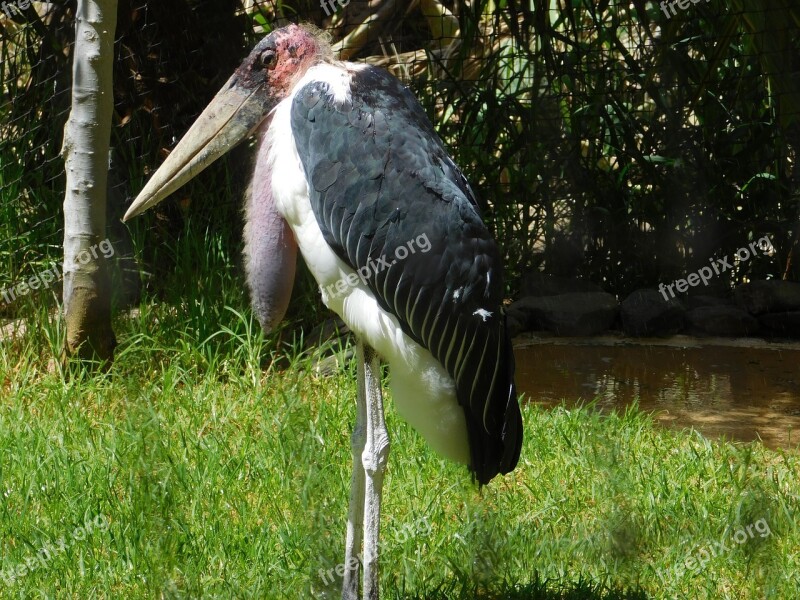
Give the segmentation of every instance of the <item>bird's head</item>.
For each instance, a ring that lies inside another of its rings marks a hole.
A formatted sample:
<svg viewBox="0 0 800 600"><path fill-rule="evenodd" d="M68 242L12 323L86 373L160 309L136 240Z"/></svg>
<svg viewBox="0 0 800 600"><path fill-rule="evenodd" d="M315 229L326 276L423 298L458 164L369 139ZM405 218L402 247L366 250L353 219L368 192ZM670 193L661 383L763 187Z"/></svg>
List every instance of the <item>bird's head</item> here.
<svg viewBox="0 0 800 600"><path fill-rule="evenodd" d="M235 73L234 78L241 82L241 86L250 90L260 90L263 101L276 103L287 96L294 85L309 68L329 55L330 50L321 33L315 32L309 28L296 25L290 25L272 33L259 42Z"/></svg>
<svg viewBox="0 0 800 600"><path fill-rule="evenodd" d="M257 44L253 50L213 99L130 206L123 221L138 215L161 201L193 178L212 163L254 132L266 121L277 104L288 96L294 86L310 67L330 58L330 47L321 34L306 26L290 25L274 31Z"/></svg>

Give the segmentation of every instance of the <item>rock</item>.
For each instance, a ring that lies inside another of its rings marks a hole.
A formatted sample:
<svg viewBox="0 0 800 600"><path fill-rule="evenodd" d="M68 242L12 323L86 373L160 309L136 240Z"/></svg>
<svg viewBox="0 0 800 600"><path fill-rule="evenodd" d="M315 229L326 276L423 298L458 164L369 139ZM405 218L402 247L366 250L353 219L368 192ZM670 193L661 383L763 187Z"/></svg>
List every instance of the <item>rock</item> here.
<svg viewBox="0 0 800 600"><path fill-rule="evenodd" d="M665 300L663 295L654 289L641 289L633 292L622 302L620 308L622 327L625 334L633 337L652 336L667 336L677 334L684 328L684 310L679 301L673 299Z"/></svg>
<svg viewBox="0 0 800 600"><path fill-rule="evenodd" d="M756 315L773 312L791 312L800 310L800 283L780 280L764 280L752 282L738 286L734 291L734 297L737 304L751 314Z"/></svg>
<svg viewBox="0 0 800 600"><path fill-rule="evenodd" d="M521 287L521 297L532 297L550 296L575 293L590 292L600 292L604 291L600 287L593 283L585 280L544 274L539 271L526 273L522 278Z"/></svg>
<svg viewBox="0 0 800 600"><path fill-rule="evenodd" d="M525 329L524 323L526 318L524 313L518 312L519 311L512 312L510 306L506 313L506 329L508 336L512 338L523 332Z"/></svg>
<svg viewBox="0 0 800 600"><path fill-rule="evenodd" d="M795 338L800 338L800 311L788 311L786 312L769 313L760 316L758 319L762 327L777 335Z"/></svg>
<svg viewBox="0 0 800 600"><path fill-rule="evenodd" d="M534 330L547 330L563 336L590 336L606 331L613 323L618 310L618 303L613 295L603 292L588 292L586 293L569 293L550 296L528 297L518 300L509 307L509 311L523 326L525 331Z"/></svg>
<svg viewBox="0 0 800 600"><path fill-rule="evenodd" d="M684 301L688 310L703 307L728 306L733 306L734 302L730 299L707 295L688 296Z"/></svg>
<svg viewBox="0 0 800 600"><path fill-rule="evenodd" d="M687 321L695 333L708 335L738 337L751 335L759 330L759 321L743 310L733 306L718 306L702 306L689 310L686 314Z"/></svg>

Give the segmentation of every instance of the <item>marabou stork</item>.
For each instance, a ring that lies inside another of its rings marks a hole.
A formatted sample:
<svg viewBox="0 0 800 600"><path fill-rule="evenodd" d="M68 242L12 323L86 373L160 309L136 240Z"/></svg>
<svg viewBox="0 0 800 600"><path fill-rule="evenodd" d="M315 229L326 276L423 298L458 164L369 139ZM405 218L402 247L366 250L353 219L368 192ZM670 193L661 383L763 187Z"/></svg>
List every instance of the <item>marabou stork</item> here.
<svg viewBox="0 0 800 600"><path fill-rule="evenodd" d="M358 338L358 382L357 415L351 443L353 467L344 564L343 599L358 597L359 573L363 566L363 598L378 599L378 538L382 483L389 452L389 438L384 421L379 356L390 365L392 395L398 411L440 455L467 465L480 485L516 467L522 440L522 425L514 381L514 361L502 307L503 289L499 251L479 215L476 197L414 96L395 78L379 68L334 60L325 37L311 27L292 25L273 31L256 46L149 181L124 216L126 220L155 205L253 133L259 141L254 173L246 202L245 265L255 313L267 332L284 316L291 293L298 247L320 288L324 302L343 319ZM363 562L356 557L363 542Z"/></svg>

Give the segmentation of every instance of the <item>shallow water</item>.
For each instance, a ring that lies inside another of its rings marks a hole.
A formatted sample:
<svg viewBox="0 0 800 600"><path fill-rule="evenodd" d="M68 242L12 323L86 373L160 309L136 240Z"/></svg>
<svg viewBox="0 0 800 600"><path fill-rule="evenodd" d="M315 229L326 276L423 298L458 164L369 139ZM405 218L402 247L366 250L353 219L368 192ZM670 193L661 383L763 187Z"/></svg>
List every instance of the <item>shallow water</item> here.
<svg viewBox="0 0 800 600"><path fill-rule="evenodd" d="M676 428L693 427L707 436L747 441L761 439L767 446L797 449L800 444L800 344L769 343L758 340L701 339L679 336L663 340L633 340L608 336L597 338L543 338L531 336L515 340L518 389L531 401L552 407L564 401L568 407L594 400L601 409L622 408L637 400L642 410L652 411L659 422Z"/></svg>

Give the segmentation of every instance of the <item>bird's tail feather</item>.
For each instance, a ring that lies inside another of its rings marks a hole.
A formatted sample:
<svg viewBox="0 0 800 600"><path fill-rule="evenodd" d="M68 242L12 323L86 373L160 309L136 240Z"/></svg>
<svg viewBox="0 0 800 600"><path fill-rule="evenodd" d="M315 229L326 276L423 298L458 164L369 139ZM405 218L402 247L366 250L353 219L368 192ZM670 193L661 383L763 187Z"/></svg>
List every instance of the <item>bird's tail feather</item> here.
<svg viewBox="0 0 800 600"><path fill-rule="evenodd" d="M487 483L498 474L508 473L516 467L520 454L522 442L522 422L514 380L515 364L511 340L507 335L504 314L500 326L489 335L489 345L495 347L496 364L485 366L481 373L465 377L457 385L462 405L471 407L467 412L467 423L471 456L471 471L481 485ZM479 398L462 398L469 392L482 389L486 396Z"/></svg>

